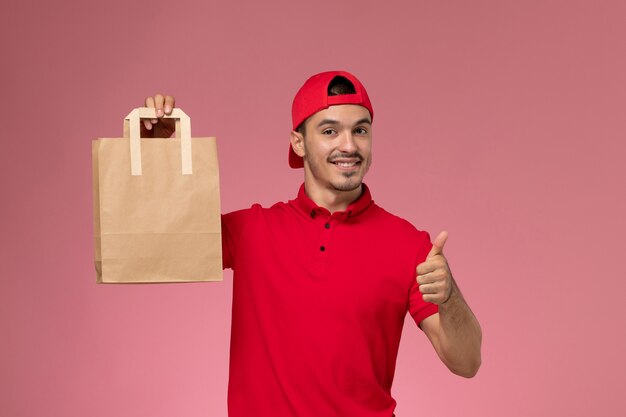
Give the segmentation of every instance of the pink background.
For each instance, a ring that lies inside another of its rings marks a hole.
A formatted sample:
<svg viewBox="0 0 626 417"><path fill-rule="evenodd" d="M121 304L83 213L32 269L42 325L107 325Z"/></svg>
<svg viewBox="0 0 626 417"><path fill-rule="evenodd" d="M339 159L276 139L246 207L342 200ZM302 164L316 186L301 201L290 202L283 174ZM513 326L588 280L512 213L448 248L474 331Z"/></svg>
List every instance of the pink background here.
<svg viewBox="0 0 626 417"><path fill-rule="evenodd" d="M302 82L314 72L343 68L356 73L367 86L375 108L373 169L366 179L378 204L434 234L445 228L451 233L445 249L455 277L483 326L483 365L475 379L466 380L448 373L411 319L406 321L393 391L399 416L624 416L625 361L624 284L625 189L626 3L622 1L314 1L95 1L61 0L57 2L9 2L3 6L0 29L2 50L0 202L0 416L225 416L232 275L227 271L224 283L132 286L96 285L93 263L90 141L96 137L121 136L122 118L148 95L161 91L176 95L178 104L192 117L193 135L219 137L223 211L294 198L303 173L286 167L291 98Z"/></svg>

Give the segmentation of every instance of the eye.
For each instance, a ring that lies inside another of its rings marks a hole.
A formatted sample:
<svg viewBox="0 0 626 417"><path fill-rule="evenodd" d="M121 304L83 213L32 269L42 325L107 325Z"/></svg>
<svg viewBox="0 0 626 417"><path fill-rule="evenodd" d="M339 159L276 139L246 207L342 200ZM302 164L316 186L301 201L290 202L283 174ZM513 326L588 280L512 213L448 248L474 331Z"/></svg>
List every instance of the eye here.
<svg viewBox="0 0 626 417"><path fill-rule="evenodd" d="M368 132L366 128L361 127L354 129L354 133L360 135L366 135Z"/></svg>
<svg viewBox="0 0 626 417"><path fill-rule="evenodd" d="M335 130L331 128L326 128L328 129L324 129L322 132L323 135L331 135L336 134L336 132Z"/></svg>

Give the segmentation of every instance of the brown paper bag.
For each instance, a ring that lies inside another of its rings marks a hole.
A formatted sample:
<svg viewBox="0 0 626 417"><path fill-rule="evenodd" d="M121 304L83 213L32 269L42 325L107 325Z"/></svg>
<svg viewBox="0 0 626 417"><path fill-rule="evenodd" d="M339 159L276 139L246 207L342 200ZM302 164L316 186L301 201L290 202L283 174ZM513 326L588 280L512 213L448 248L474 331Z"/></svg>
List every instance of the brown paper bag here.
<svg viewBox="0 0 626 417"><path fill-rule="evenodd" d="M176 118L176 138L140 138L140 118L156 118L154 109L140 108L132 111L124 120L124 138L100 138L92 141L95 260L98 283L112 283L222 281L221 231L218 164L215 137L191 138L189 117L180 109L174 109L170 117Z"/></svg>

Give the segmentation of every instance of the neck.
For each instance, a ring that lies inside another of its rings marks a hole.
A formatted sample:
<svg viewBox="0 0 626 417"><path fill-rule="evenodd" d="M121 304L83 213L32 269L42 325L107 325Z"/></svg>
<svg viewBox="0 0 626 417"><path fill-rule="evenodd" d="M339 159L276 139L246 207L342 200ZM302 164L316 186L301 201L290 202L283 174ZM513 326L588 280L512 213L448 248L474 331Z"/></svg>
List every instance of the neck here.
<svg viewBox="0 0 626 417"><path fill-rule="evenodd" d="M359 198L362 192L362 184L354 190L348 191L342 191L329 188L321 187L312 181L308 181L305 177L305 191L307 196L317 205L325 208L331 213L338 211L345 211L349 205Z"/></svg>

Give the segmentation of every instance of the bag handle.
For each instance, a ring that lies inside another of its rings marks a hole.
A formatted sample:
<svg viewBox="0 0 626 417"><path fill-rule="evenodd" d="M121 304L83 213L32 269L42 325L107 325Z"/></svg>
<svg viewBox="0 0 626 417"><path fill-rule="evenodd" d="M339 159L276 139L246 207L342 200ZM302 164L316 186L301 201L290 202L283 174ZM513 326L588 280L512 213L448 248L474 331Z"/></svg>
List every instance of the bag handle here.
<svg viewBox="0 0 626 417"><path fill-rule="evenodd" d="M124 123L124 137L130 139L131 171L132 176L142 175L141 151L140 128L140 119L157 119L156 108L141 107L133 109L125 118ZM175 137L181 139L181 153L182 175L192 175L191 131L190 124L190 118L179 108L173 108L171 114L162 117L176 119L176 124Z"/></svg>

